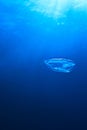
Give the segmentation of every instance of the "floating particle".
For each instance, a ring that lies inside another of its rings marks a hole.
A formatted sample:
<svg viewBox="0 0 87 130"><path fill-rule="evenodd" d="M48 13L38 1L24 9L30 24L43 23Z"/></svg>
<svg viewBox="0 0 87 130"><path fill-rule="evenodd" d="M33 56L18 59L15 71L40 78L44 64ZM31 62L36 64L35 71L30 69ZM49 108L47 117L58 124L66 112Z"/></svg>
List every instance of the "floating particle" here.
<svg viewBox="0 0 87 130"><path fill-rule="evenodd" d="M71 72L73 68L75 65L75 64L72 60L63 58L51 58L53 59L49 59L44 61L47 66L52 70L56 72L62 72L67 73Z"/></svg>

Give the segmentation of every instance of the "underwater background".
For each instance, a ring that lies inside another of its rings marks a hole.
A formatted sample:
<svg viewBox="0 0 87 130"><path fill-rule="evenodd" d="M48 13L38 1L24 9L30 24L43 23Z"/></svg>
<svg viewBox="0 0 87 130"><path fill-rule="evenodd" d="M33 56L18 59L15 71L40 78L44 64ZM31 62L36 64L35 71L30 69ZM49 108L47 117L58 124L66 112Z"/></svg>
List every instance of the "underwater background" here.
<svg viewBox="0 0 87 130"><path fill-rule="evenodd" d="M0 130L87 130L87 2L84 0L74 0L74 2L67 0L30 0L0 0ZM45 65L44 60L52 58L63 58L73 60L76 65L73 70L69 73L57 72L52 71Z"/></svg>

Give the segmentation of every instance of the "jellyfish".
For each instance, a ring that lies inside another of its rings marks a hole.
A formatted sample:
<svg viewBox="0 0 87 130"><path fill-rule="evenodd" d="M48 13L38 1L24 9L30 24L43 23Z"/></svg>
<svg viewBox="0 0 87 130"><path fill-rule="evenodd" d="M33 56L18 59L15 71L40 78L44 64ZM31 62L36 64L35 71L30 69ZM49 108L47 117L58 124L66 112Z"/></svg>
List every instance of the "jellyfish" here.
<svg viewBox="0 0 87 130"><path fill-rule="evenodd" d="M51 58L53 59L48 59L43 62L53 71L58 72L62 72L67 73L71 72L73 68L75 65L75 64L72 60L63 58Z"/></svg>

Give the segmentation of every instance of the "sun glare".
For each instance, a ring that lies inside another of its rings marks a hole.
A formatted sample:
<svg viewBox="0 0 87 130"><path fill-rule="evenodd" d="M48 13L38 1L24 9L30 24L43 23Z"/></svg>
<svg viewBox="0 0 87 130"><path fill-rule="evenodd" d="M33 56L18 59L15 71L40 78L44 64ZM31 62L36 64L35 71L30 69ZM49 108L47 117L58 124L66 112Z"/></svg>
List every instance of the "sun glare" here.
<svg viewBox="0 0 87 130"><path fill-rule="evenodd" d="M64 16L64 14L67 10L68 8L69 10L69 5L70 5L68 1L66 0L35 0L37 1L33 0L29 0L31 1L28 3L26 4L32 7L30 7L32 11L34 11L42 13L45 15L49 16L47 17L52 17L56 18L62 16L60 15Z"/></svg>
<svg viewBox="0 0 87 130"><path fill-rule="evenodd" d="M61 17L65 17L66 15L66 13L69 9L73 8L71 9L85 8L85 6L87 10L87 4L86 0L27 0L26 5L27 6L29 6L30 10L33 11L42 13L43 15L47 15L48 17L52 17L56 18Z"/></svg>

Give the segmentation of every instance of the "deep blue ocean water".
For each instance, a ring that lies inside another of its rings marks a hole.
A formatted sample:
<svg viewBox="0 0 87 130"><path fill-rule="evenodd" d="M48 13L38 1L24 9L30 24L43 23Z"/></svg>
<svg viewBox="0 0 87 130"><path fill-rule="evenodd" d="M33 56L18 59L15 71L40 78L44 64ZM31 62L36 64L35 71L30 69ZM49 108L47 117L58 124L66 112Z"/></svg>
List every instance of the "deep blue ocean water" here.
<svg viewBox="0 0 87 130"><path fill-rule="evenodd" d="M56 18L52 17L48 17L48 15L44 15L44 13L35 11L31 11L32 6L25 6L24 0L13 1L9 0L0 0L0 130L87 130L87 10L80 8L74 9L70 8L66 13L66 17L62 17ZM51 71L44 63L45 60L51 58L67 58L73 60L76 64L72 72L68 73L61 73ZM36 8L40 8L39 6Z"/></svg>

